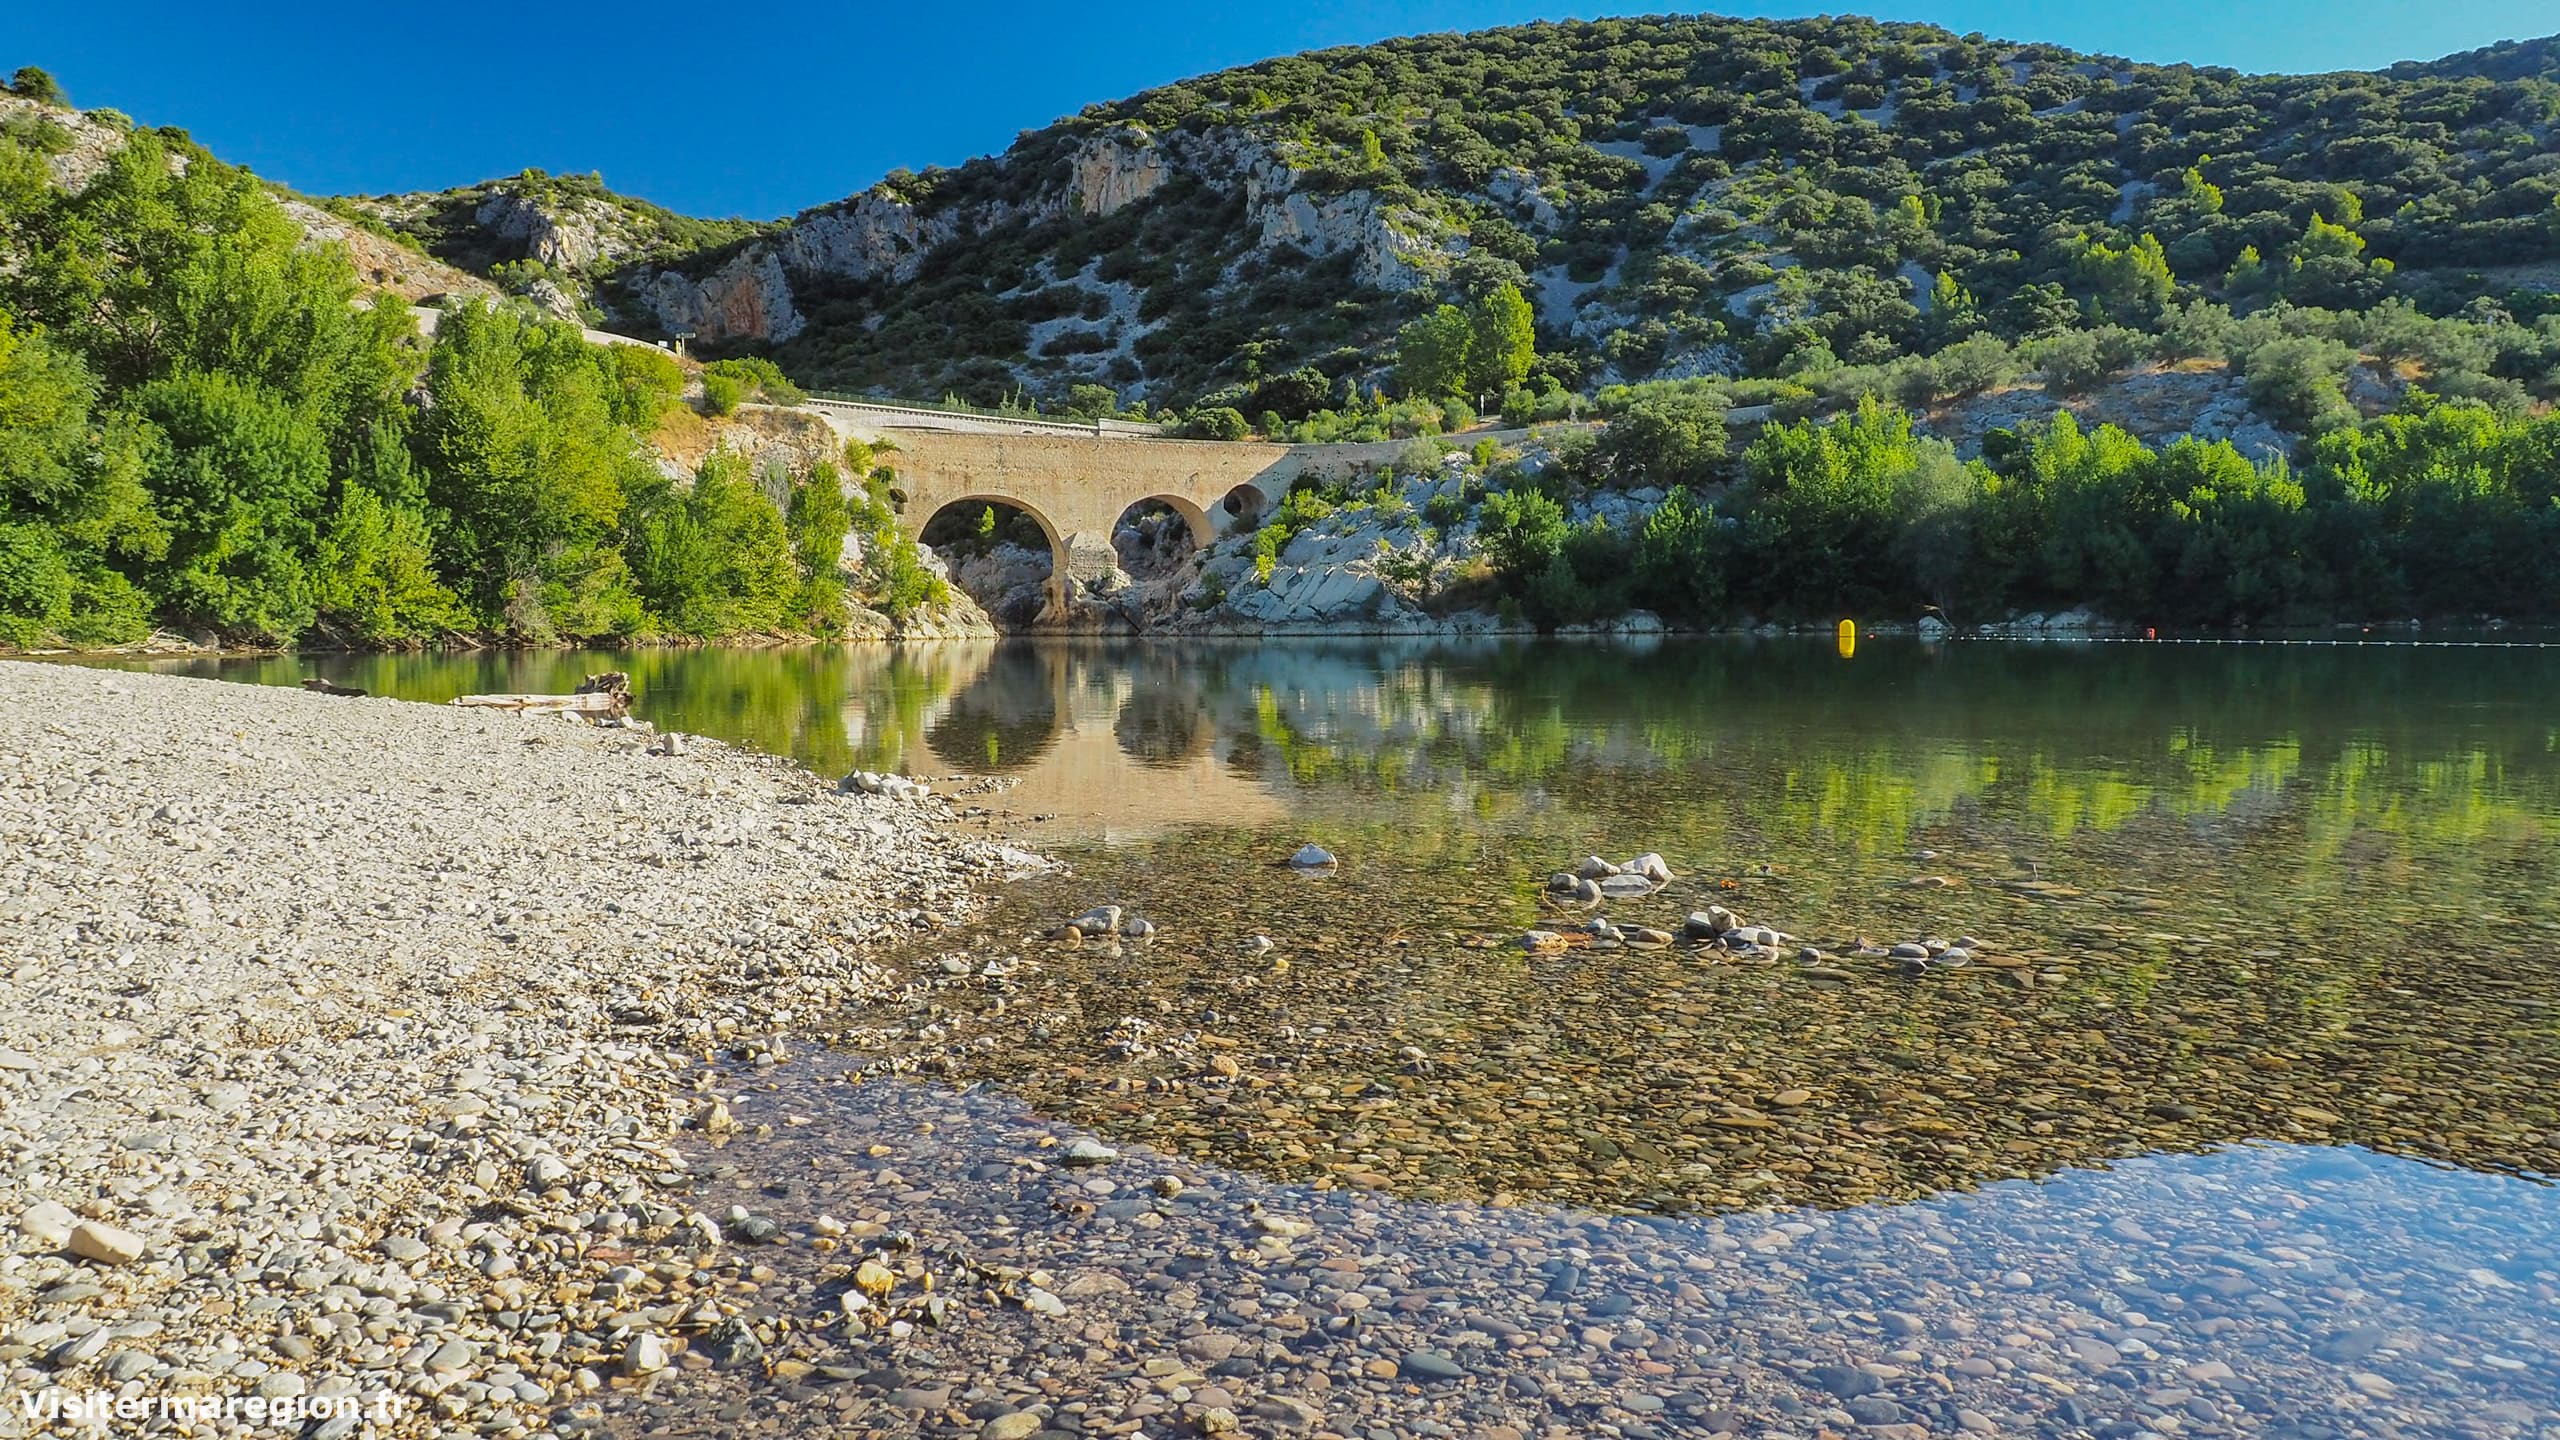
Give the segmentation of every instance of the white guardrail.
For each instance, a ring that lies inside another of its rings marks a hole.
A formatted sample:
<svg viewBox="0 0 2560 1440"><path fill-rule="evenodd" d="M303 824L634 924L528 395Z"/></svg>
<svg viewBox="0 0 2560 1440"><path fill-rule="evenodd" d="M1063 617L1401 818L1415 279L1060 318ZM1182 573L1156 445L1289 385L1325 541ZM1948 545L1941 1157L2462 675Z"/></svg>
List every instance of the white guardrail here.
<svg viewBox="0 0 2560 1440"><path fill-rule="evenodd" d="M945 410L883 402L856 402L810 396L802 402L805 406L836 412L855 419L871 421L885 428L934 429L963 432L992 430L1077 435L1098 438L1148 439L1165 438L1163 426L1118 420L1081 421Z"/></svg>

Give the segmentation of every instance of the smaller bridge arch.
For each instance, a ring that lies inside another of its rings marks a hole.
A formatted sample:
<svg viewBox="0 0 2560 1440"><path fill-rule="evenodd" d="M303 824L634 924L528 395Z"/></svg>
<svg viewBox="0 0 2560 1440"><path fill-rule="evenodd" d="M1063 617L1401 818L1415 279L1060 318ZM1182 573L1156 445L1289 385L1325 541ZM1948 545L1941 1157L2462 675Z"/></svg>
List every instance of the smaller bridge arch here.
<svg viewBox="0 0 2560 1440"><path fill-rule="evenodd" d="M1189 529L1193 543L1204 550L1216 540L1223 511L1207 508L1183 495L1171 493L1162 493L1140 497L1123 508L1123 514L1132 506L1153 503L1165 504L1182 518Z"/></svg>

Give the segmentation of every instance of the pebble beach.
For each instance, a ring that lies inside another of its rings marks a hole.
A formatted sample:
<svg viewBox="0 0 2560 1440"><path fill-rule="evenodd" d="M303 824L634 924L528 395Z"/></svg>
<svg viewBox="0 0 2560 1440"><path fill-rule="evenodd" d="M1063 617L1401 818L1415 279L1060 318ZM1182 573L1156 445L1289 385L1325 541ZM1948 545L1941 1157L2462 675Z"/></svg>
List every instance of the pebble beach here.
<svg viewBox="0 0 2560 1440"><path fill-rule="evenodd" d="M686 1206L685 1127L717 1122L691 1087L712 1050L772 1057L795 1012L863 999L883 982L865 946L964 916L976 889L1031 859L944 835L929 804L844 793L787 763L695 738L674 753L647 730L66 666L0 667L0 1212L0 1366L14 1395L0 1430L41 1427L60 1402L107 1393L257 1398L291 1423L259 1423L244 1402L199 1434L304 1433L288 1402L391 1395L392 1423L324 1416L312 1434L532 1433L581 1391L664 1362L662 1337L622 1296L689 1277L718 1227Z"/></svg>

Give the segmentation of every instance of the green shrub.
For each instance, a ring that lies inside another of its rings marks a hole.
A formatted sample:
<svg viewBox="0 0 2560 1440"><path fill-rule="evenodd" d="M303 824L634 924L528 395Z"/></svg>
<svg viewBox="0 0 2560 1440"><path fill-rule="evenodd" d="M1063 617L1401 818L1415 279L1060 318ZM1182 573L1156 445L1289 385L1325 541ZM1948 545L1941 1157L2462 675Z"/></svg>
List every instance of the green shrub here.
<svg viewBox="0 0 2560 1440"><path fill-rule="evenodd" d="M1720 617L1724 607L1722 527L1710 508L1697 501L1686 487L1675 487L1638 530L1633 565L1636 603L1671 618L1696 621Z"/></svg>
<svg viewBox="0 0 2560 1440"><path fill-rule="evenodd" d="M1216 406L1196 409L1185 415L1184 426L1187 432L1197 438L1224 441L1242 441L1251 433L1242 413L1231 406Z"/></svg>
<svg viewBox="0 0 2560 1440"><path fill-rule="evenodd" d="M706 371L702 378L705 412L716 417L725 417L733 414L746 399L749 391L748 383L732 375Z"/></svg>
<svg viewBox="0 0 2560 1440"><path fill-rule="evenodd" d="M1701 394L1665 394L1636 400L1614 417L1598 443L1597 458L1610 478L1619 485L1702 486L1720 479L1728 447L1725 407L1716 399Z"/></svg>
<svg viewBox="0 0 2560 1440"><path fill-rule="evenodd" d="M1498 574L1519 584L1545 572L1555 558L1561 555L1567 528L1562 508L1553 497L1534 490L1516 489L1489 494L1483 502L1478 532L1478 545L1493 563Z"/></svg>
<svg viewBox="0 0 2560 1440"><path fill-rule="evenodd" d="M56 107L69 106L68 98L56 80L47 70L31 65L19 67L13 74L9 86L10 91L21 98Z"/></svg>
<svg viewBox="0 0 2560 1440"><path fill-rule="evenodd" d="M1994 335L1974 335L1939 352L1930 362L1937 394L1948 397L1966 398L1996 389L2014 379L2017 372L2016 358L2008 346Z"/></svg>
<svg viewBox="0 0 2560 1440"><path fill-rule="evenodd" d="M93 567L74 573L70 608L57 629L64 639L72 645L94 647L124 645L144 639L153 629L150 596L121 573L101 567Z"/></svg>
<svg viewBox="0 0 2560 1440"><path fill-rule="evenodd" d="M1449 443L1425 438L1417 438L1406 445L1398 454L1392 468L1396 474L1414 477L1436 477L1440 472L1442 461L1452 448Z"/></svg>
<svg viewBox="0 0 2560 1440"><path fill-rule="evenodd" d="M765 403L783 406L797 406L806 399L804 391L786 376L772 360L757 355L715 361L705 366L706 388L714 376L735 382L740 400L753 396ZM725 415L736 408L734 402L727 410L713 412Z"/></svg>
<svg viewBox="0 0 2560 1440"><path fill-rule="evenodd" d="M2062 394L2079 394L2127 370L2150 354L2149 340L2139 333L2120 326L2108 326L2093 330L2073 330L2032 342L2025 350L2026 358L2036 367L2048 388Z"/></svg>
<svg viewBox="0 0 2560 1440"><path fill-rule="evenodd" d="M677 632L701 638L774 632L781 629L799 592L800 580L785 521L752 474L746 458L720 450L703 460L688 491L665 498L640 520L629 559L632 574L652 613Z"/></svg>
<svg viewBox="0 0 2560 1440"><path fill-rule="evenodd" d="M848 447L848 462L853 472L865 477L860 492L848 504L851 532L861 540L862 570L859 594L865 603L894 618L903 618L917 610L946 603L950 597L948 583L927 565L920 549L900 525L892 499L893 474L874 464L871 448L857 444ZM994 530L993 509L983 510L978 522L979 532L991 538Z"/></svg>
<svg viewBox="0 0 2560 1440"><path fill-rule="evenodd" d="M615 422L646 434L681 396L685 378L681 365L670 355L653 347L630 345L605 346L616 385L610 409Z"/></svg>
<svg viewBox="0 0 2560 1440"><path fill-rule="evenodd" d="M1063 413L1071 417L1089 419L1113 418L1119 410L1119 396L1109 386L1080 382L1070 387Z"/></svg>
<svg viewBox="0 0 2560 1440"><path fill-rule="evenodd" d="M436 577L432 555L432 529L428 519L418 508L385 499L363 484L348 483L320 535L314 600L319 617L347 637L375 645L409 642L464 626L459 600Z"/></svg>
<svg viewBox="0 0 2560 1440"><path fill-rule="evenodd" d="M2245 357L2247 385L2253 404L2278 423L2305 432L2319 432L2353 424L2357 416L2344 395L2343 375L2356 358L2352 350L2339 341L2304 335L2278 338L2253 348Z"/></svg>

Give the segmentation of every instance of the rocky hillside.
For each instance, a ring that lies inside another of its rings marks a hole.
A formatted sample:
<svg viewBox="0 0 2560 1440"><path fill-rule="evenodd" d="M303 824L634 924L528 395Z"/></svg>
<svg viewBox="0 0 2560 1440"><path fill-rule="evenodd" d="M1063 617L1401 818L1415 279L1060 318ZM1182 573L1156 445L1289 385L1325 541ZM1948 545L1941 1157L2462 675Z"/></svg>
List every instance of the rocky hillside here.
<svg viewBox="0 0 2560 1440"><path fill-rule="evenodd" d="M2518 268L2560 258L2552 43L2538 40L2367 75L2266 76L2128 61L1852 18L1767 23L1702 16L1546 24L1289 56L1100 104L958 169L906 174L769 228L625 227L628 201L513 181L422 202L374 202L370 211L463 263L531 262L634 329L693 332L708 348L767 349L806 384L979 397L1097 382L1160 405L1312 362L1332 380L1379 378L1393 333L1424 297L1457 298L1516 282L1536 300L1545 382L1571 387L1700 374L1773 375L1929 353L1981 329L2014 341L2100 321L2156 333L2182 300L2363 311L2397 296L2440 315L2488 297L2530 322L2548 295L2509 295Z"/></svg>
<svg viewBox="0 0 2560 1440"><path fill-rule="evenodd" d="M773 227L746 220L698 220L607 189L597 174L553 176L531 168L519 175L447 191L348 198L337 203L343 211L406 238L443 260L479 273L563 318L594 326L610 318L594 299L599 279L743 241ZM700 327L674 323L661 328L682 332Z"/></svg>

